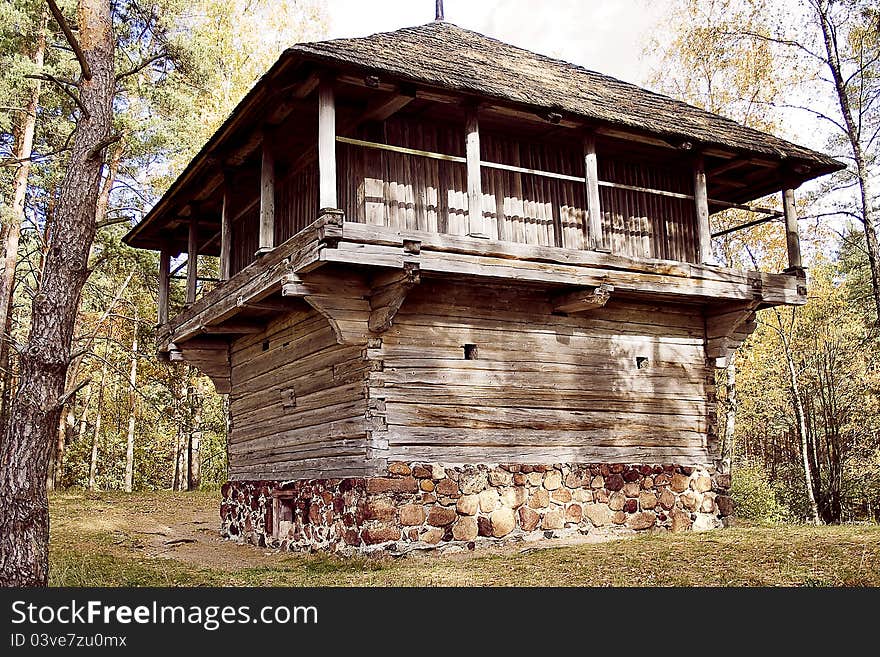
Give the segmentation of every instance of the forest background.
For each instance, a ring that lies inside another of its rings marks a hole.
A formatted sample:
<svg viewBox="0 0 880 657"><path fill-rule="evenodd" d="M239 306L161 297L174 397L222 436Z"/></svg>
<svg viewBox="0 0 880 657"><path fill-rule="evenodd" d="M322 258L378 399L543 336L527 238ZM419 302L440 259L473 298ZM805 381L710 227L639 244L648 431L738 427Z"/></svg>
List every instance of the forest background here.
<svg viewBox="0 0 880 657"><path fill-rule="evenodd" d="M756 519L825 522L880 520L880 279L877 246L877 159L880 124L880 10L865 0L671 0L644 52L654 72L644 85L758 128L789 137L793 124L821 139L824 150L847 164L847 169L799 192L798 204L809 279L810 301L804 308L760 311L757 331L719 374L719 421L740 515ZM288 45L326 35L328 6L320 0L118 0L113 3L116 85L113 103L113 142L106 147L96 218L98 228L78 312L65 402L49 468L48 487L99 490L193 489L217 486L226 479L226 402L195 369L159 362L154 355L157 256L122 245L120 237L139 221L257 79ZM0 11L0 307L0 423L5 424L16 388L21 345L25 343L53 229L54 214L70 151L70 138L81 110L70 82L78 76L78 60L43 0L1 0ZM787 262L783 227L776 221L720 236L714 244L717 261L728 266L781 272ZM755 219L736 210L712 216L714 232ZM56 3L67 16L76 16L75 1ZM172 303L182 304L183 290L178 281ZM775 196L760 205L780 206Z"/></svg>

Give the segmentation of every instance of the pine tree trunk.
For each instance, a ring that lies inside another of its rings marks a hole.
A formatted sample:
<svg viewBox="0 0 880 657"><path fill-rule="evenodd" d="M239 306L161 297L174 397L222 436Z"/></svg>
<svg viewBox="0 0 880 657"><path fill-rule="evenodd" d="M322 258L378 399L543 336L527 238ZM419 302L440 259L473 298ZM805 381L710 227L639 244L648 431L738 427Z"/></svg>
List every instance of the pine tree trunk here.
<svg viewBox="0 0 880 657"><path fill-rule="evenodd" d="M137 338L138 326L138 314L135 307L132 347L131 365L129 381L129 400L130 410L128 426L125 469L125 492L131 493L133 486L133 471L134 443L136 416L136 398L138 342Z"/></svg>
<svg viewBox="0 0 880 657"><path fill-rule="evenodd" d="M104 393L104 388L107 372L107 363L103 362L97 404L97 410L92 438L88 485L88 490L93 491L97 490L96 478L98 458L98 451L101 435L103 411Z"/></svg>
<svg viewBox="0 0 880 657"><path fill-rule="evenodd" d="M112 102L115 84L114 67L114 43L109 0L79 0L77 14L78 37L91 72L89 79L83 76L77 86L83 107L75 128L68 165L61 187L53 230L39 286L32 303L32 326L20 360L20 383L11 404L9 419L0 448L0 586L46 586L48 579L48 503L45 484L49 452L63 404L64 390L79 299L88 274L88 259L95 232L95 213L103 163L103 151L112 129Z"/></svg>
<svg viewBox="0 0 880 657"><path fill-rule="evenodd" d="M34 138L41 85L39 80L32 80L30 94L19 126L14 130L15 140L14 157L20 162L13 181L12 212L8 225L4 226L2 231L3 257L0 263L0 329L3 333L0 343L0 369L3 373L4 386L2 396L0 414L4 427L11 393L9 389L13 378L8 373L10 369L10 346L15 276L21 230L25 215L25 204ZM49 10L44 6L41 14L32 61L37 72L43 68L46 45L46 29Z"/></svg>

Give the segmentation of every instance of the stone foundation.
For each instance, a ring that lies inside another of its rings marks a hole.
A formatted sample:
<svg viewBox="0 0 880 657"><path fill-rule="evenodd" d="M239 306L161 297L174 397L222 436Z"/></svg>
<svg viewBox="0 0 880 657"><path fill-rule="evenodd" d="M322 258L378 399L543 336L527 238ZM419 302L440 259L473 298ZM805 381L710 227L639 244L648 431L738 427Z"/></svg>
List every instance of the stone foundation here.
<svg viewBox="0 0 880 657"><path fill-rule="evenodd" d="M222 486L221 533L226 538L290 550L323 550L347 553L378 550L404 552L413 549L453 547L472 549L481 543L516 540L538 540L576 534L610 534L655 531L707 530L721 526L734 507L728 494L729 476L705 469L668 465L582 464L471 466L450 467L419 463L392 463L384 477L288 481L232 481Z"/></svg>

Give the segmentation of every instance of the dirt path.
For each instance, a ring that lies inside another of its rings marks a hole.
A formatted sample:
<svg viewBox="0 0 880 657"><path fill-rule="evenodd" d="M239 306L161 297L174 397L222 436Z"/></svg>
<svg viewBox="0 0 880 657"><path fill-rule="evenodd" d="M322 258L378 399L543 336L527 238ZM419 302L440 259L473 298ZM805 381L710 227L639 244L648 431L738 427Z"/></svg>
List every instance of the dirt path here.
<svg viewBox="0 0 880 657"><path fill-rule="evenodd" d="M56 516L54 529L65 536L82 537L83 541L93 541L96 536L103 536L117 554L152 559L167 559L224 571L235 571L245 568L270 567L291 558L291 554L228 541L220 538L218 512L219 500L216 494L199 492L173 497L166 494L140 494L137 498L125 497L117 493L65 494L56 496L56 501L67 507L67 512ZM549 548L615 540L611 537L589 535L541 541L541 544L517 542L501 546L484 547L474 553L460 548L444 551L443 559L456 561L495 554L531 553ZM408 553L405 558L413 560L430 560L438 556L436 552L419 550Z"/></svg>

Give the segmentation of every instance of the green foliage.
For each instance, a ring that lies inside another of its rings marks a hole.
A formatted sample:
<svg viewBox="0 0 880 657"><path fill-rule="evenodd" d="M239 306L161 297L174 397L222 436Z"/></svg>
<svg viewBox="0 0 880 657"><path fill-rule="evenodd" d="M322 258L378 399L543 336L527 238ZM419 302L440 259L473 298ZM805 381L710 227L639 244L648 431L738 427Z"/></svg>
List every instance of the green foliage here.
<svg viewBox="0 0 880 657"><path fill-rule="evenodd" d="M100 225L90 257L91 274L83 291L72 350L79 355L71 365L70 386L90 381L65 407L65 456L59 472L61 486L88 487L92 446L97 445L96 487L105 490L123 487L129 418L134 417L134 489L150 490L171 487L177 465L175 457L190 436L200 436L202 486L212 487L226 479L226 418L222 400L208 379L191 369L159 362L154 354L157 254L131 249L120 242L132 224L142 218L184 166L287 45L322 34L325 13L322 0L120 0L113 3L113 27L116 40L117 93L114 100L114 129L121 139L107 149L104 176L106 211L96 216ZM37 289L58 186L65 169L67 141L80 111L58 85L43 80L18 262L12 335L20 342L28 332L33 291ZM14 145L13 129L21 115L4 108L21 106L34 81L24 76L38 73L29 57L47 7L44 0L5 0L0 3L0 213L5 217L15 167L7 165ZM77 80L78 64L50 18L44 72L63 79ZM76 0L61 0L58 5L75 26ZM216 259L205 258L200 270L208 277L218 268ZM172 300L179 308L183 299L182 285L173 285ZM133 355L138 365L134 391L128 381ZM135 355L132 348L135 336L139 347Z"/></svg>
<svg viewBox="0 0 880 657"><path fill-rule="evenodd" d="M737 465L732 476L731 495L735 501L737 517L756 521L773 522L785 520L787 516L785 508L777 498L777 490L771 483L766 470L762 464L755 462L745 462Z"/></svg>

